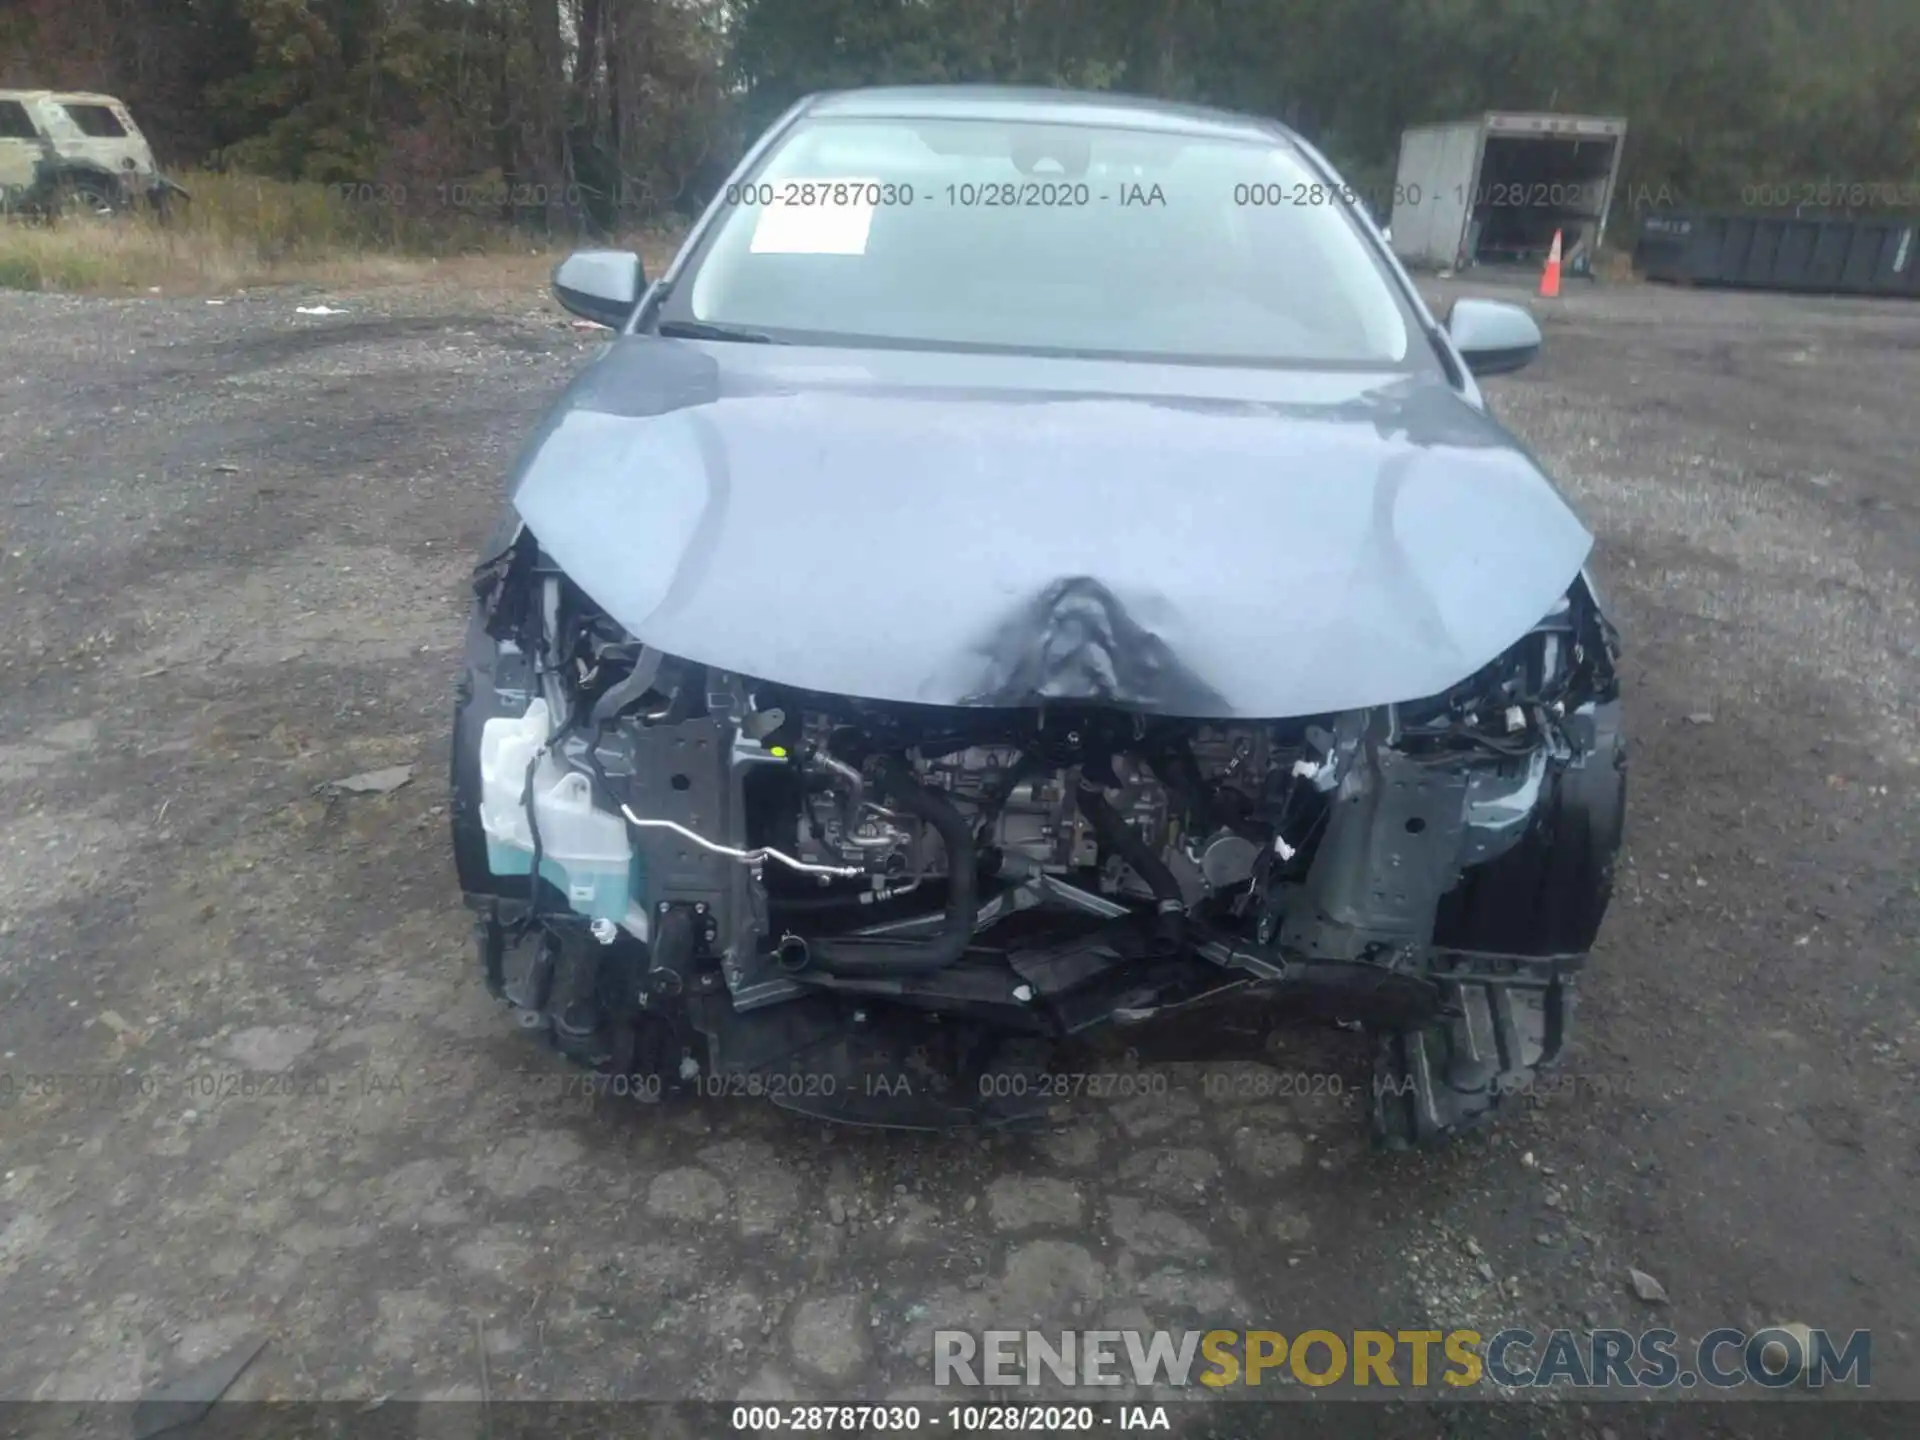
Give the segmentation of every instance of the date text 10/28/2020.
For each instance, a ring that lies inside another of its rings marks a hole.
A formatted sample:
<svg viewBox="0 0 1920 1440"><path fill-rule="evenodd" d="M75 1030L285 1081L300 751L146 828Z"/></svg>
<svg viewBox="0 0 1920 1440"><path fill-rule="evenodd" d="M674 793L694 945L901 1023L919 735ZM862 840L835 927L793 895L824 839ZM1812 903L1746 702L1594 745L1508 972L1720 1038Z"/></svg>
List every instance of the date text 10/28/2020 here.
<svg viewBox="0 0 1920 1440"><path fill-rule="evenodd" d="M925 188L908 183L871 180L794 180L734 183L726 186L722 197L728 206L757 207L863 209L945 205L954 208L1080 208L1096 205L1124 208L1167 208L1183 199L1179 188L1148 181L1043 180L960 182ZM1416 184L1366 189L1348 185L1310 182L1241 183L1232 187L1230 198L1234 206L1258 208L1315 207L1345 204L1381 212L1394 204L1420 204L1423 190Z"/></svg>
<svg viewBox="0 0 1920 1440"><path fill-rule="evenodd" d="M1097 1430L1172 1431L1167 1406L1126 1404L1072 1405L971 1404L929 1408L913 1404L744 1404L731 1407L730 1428L734 1434L846 1434L915 1433L924 1429L934 1433L973 1434L1004 1431L1031 1434L1091 1433Z"/></svg>

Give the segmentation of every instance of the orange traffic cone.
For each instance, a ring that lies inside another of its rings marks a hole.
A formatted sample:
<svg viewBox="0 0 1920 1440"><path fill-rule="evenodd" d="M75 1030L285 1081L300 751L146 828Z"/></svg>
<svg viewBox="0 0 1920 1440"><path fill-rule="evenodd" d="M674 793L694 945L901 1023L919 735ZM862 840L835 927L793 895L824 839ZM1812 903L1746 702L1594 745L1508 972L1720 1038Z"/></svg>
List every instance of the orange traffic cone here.
<svg viewBox="0 0 1920 1440"><path fill-rule="evenodd" d="M1552 298L1559 297L1562 265L1562 232L1556 229L1542 275L1538 293L1541 297Z"/></svg>

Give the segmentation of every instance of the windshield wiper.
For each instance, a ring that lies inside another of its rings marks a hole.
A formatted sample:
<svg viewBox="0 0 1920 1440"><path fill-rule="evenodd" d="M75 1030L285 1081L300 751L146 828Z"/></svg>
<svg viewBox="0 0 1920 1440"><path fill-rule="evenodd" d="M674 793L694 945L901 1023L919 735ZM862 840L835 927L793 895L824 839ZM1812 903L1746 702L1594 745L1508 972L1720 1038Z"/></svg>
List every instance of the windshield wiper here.
<svg viewBox="0 0 1920 1440"><path fill-rule="evenodd" d="M676 319L659 322L657 333L664 337L752 343L775 343L770 335L742 327L689 319Z"/></svg>

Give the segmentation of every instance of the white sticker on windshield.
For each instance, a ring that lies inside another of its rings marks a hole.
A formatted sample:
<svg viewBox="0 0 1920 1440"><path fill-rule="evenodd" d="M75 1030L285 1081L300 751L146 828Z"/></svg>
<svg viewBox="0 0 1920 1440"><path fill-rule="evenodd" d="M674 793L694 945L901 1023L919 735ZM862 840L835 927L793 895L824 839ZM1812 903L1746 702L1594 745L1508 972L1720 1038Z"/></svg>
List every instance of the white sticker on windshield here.
<svg viewBox="0 0 1920 1440"><path fill-rule="evenodd" d="M873 214L880 192L880 183L873 178L829 177L774 181L760 189L771 192L770 203L762 204L750 246L752 253L791 254L864 255Z"/></svg>

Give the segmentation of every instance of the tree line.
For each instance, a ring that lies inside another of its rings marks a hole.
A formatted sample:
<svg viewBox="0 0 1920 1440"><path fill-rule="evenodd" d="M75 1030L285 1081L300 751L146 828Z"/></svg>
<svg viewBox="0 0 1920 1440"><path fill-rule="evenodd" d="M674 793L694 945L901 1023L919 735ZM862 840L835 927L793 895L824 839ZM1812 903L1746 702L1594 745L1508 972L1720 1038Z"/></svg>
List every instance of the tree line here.
<svg viewBox="0 0 1920 1440"><path fill-rule="evenodd" d="M1911 194L1920 176L1920 4L1913 0L0 0L0 85L99 88L126 99L166 161L316 181L557 227L602 228L657 222L701 205L760 126L806 91L876 83L996 81L1128 91L1273 115L1301 130L1363 187L1390 182L1403 127L1498 108L1622 114L1630 124L1623 193L1715 206L1824 183Z"/></svg>

